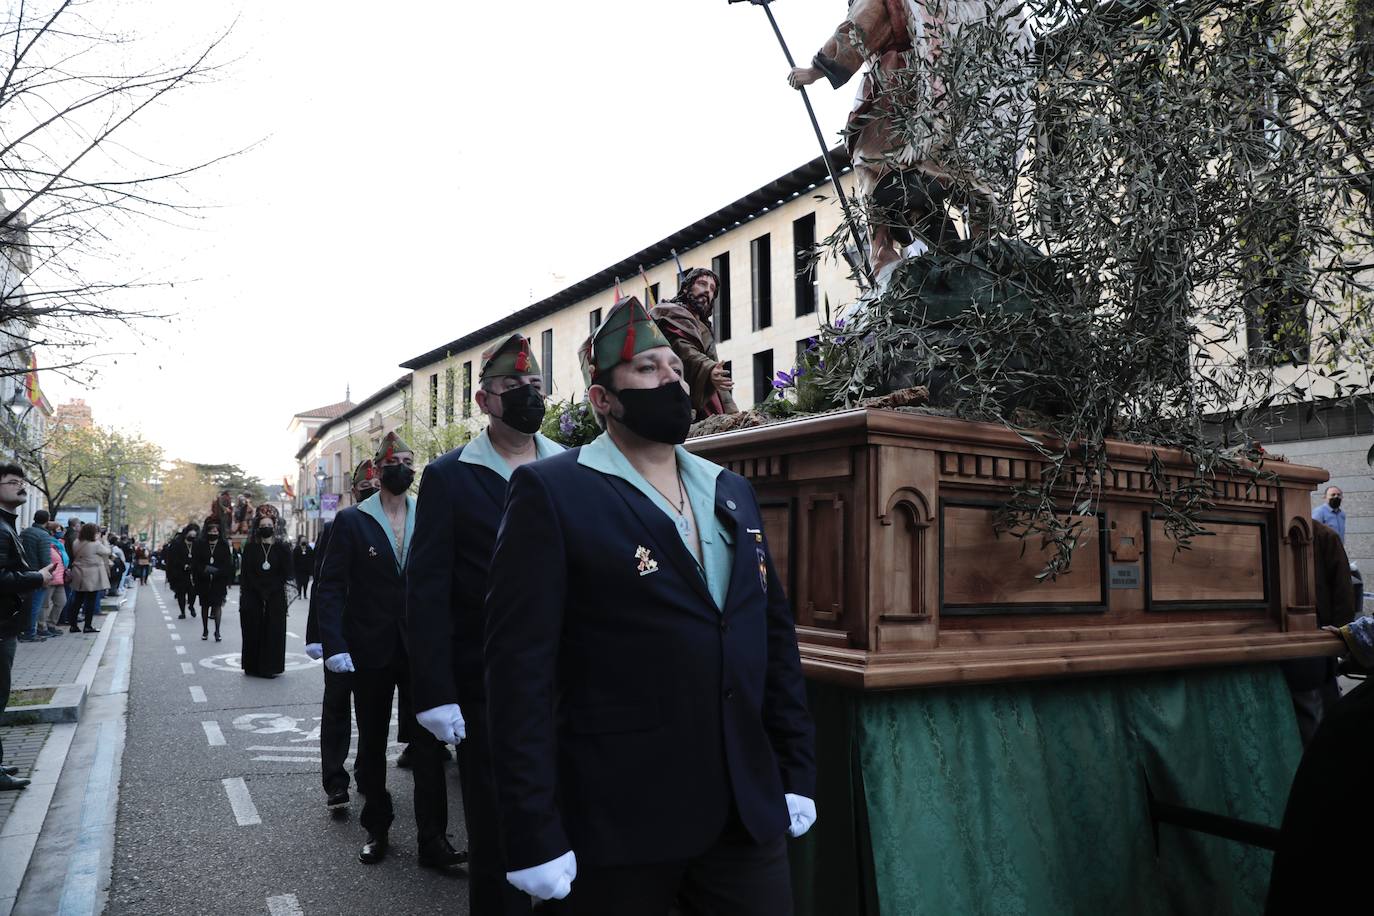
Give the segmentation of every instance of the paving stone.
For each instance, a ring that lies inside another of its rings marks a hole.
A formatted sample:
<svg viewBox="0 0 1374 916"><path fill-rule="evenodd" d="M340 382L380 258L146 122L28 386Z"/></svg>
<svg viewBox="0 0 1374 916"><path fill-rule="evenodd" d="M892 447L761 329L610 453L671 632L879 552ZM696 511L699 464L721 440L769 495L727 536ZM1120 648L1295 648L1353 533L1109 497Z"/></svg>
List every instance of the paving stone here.
<svg viewBox="0 0 1374 916"><path fill-rule="evenodd" d="M18 776L28 778L53 726L49 724L17 726L0 726L0 740L3 740L5 764L19 767ZM0 791L0 830L2 830L18 798L26 790Z"/></svg>

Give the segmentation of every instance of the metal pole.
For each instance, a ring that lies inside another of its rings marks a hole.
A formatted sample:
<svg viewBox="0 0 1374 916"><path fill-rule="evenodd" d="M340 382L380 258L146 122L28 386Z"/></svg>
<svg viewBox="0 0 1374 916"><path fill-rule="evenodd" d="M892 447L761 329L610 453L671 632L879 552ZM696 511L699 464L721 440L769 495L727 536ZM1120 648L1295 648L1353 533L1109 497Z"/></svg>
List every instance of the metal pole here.
<svg viewBox="0 0 1374 916"><path fill-rule="evenodd" d="M823 133L805 87L798 87L803 100L833 186L845 216L846 223L854 240L862 262L864 277L870 287L874 285L872 269L864 243L858 229L859 224L851 208L848 198L841 185ZM789 66L795 69L797 65L771 9L771 0L748 0L753 4L763 8Z"/></svg>

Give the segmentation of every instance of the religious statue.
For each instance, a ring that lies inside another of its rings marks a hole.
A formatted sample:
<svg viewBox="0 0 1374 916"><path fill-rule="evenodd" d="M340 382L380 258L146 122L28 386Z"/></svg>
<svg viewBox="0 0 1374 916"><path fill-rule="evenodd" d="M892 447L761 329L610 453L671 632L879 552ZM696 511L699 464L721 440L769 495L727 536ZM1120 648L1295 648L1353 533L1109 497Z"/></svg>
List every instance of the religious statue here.
<svg viewBox="0 0 1374 916"><path fill-rule="evenodd" d="M241 493L235 504L233 513L234 533L246 535L251 533L249 529L253 521L253 514L254 508L251 495L247 493Z"/></svg>
<svg viewBox="0 0 1374 916"><path fill-rule="evenodd" d="M209 516L214 518L218 521L221 531L226 537L233 533L234 513L231 492L225 489L212 502L210 509Z"/></svg>
<svg viewBox="0 0 1374 916"><path fill-rule="evenodd" d="M837 89L867 65L844 135L856 178L856 194L868 213L870 254L881 287L908 246L941 248L959 238L949 205L965 210L964 225L968 238L986 234L1003 181L989 181L977 161L988 156L1015 159L1027 134L1030 36L1023 11L1009 0L851 0L848 15L817 53L810 66L792 69L788 83L798 89L824 78ZM975 67L957 59L960 54L979 55ZM967 85L953 85L948 78L957 72ZM1004 162L992 164L1002 172L1009 171ZM1000 80L1014 85L991 85Z"/></svg>

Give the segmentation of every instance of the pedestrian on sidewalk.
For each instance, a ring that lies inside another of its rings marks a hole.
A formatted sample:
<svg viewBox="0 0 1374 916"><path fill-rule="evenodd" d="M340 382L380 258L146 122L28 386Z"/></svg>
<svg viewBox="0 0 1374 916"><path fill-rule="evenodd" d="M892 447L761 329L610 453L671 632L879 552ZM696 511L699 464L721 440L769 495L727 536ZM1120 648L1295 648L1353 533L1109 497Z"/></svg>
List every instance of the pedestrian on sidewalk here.
<svg viewBox="0 0 1374 916"><path fill-rule="evenodd" d="M98 527L92 523L86 523L81 528L74 555L72 567L73 586L76 594L76 602L72 613L70 633L83 632L78 623L81 612L85 613L84 633L95 633L99 631L92 624L102 596L109 587L109 560L111 553L109 546L100 535Z"/></svg>
<svg viewBox="0 0 1374 916"><path fill-rule="evenodd" d="M144 544L140 543L134 549L135 577L141 585L146 585L152 566L152 560L150 551Z"/></svg>
<svg viewBox="0 0 1374 916"><path fill-rule="evenodd" d="M204 540L195 544L193 556L193 576L202 611L202 641L207 640L209 633L209 619L213 616L215 627L215 642L221 641L221 623L222 609L233 572L233 560L227 540L221 538L221 525L217 516L208 516L203 524Z"/></svg>
<svg viewBox="0 0 1374 916"><path fill-rule="evenodd" d="M61 617L66 607L67 587L66 583L68 562L60 535L61 529L60 523L51 520L47 525L50 534L49 559L53 566L53 585L48 591L46 607L40 605L39 623L48 637L61 636Z"/></svg>
<svg viewBox="0 0 1374 916"><path fill-rule="evenodd" d="M266 503L257 505L252 539L243 549L239 607L242 638L242 671L246 675L272 679L284 671L287 608L286 587L292 576L292 551L276 535L278 512L275 506Z"/></svg>
<svg viewBox="0 0 1374 916"><path fill-rule="evenodd" d="M491 422L474 440L426 466L417 499L415 537L407 569L407 622L415 703L420 723L440 740L458 746L459 774L470 861L469 912L499 916L530 915L531 898L505 880L508 869L500 847L490 735L487 726L483 647L486 616L484 609L490 560L506 499L507 484L514 469L561 452L562 448L538 433L545 411L542 375L528 339L516 333L483 355L476 404Z"/></svg>
<svg viewBox="0 0 1374 916"><path fill-rule="evenodd" d="M28 497L23 469L14 464L2 464L0 468L0 580L0 714L8 705L13 665L20 631L26 624L34 590L51 584L52 571L47 565L35 569L27 563L17 530L17 510L24 505ZM3 741L0 739L0 791L25 788L30 780L16 777L17 768L3 765Z"/></svg>
<svg viewBox="0 0 1374 916"><path fill-rule="evenodd" d="M293 554L293 566L295 575L296 593L297 598L309 599L309 583L314 570L314 560L315 552L308 543L304 535L300 535L297 540L297 544Z"/></svg>
<svg viewBox="0 0 1374 916"><path fill-rule="evenodd" d="M169 586L173 591L179 607L179 619L185 619L189 608L192 619L196 616L195 604L196 600L196 591L193 570L193 550L200 531L198 524L190 523L174 537L163 553L164 566Z"/></svg>
<svg viewBox="0 0 1374 916"><path fill-rule="evenodd" d="M384 437L375 458L382 489L358 505L344 509L336 515L317 590L320 627L328 670L352 673L359 741L355 769L358 789L365 799L359 822L368 835L358 857L363 864L381 863L388 851L389 829L394 817L391 797L386 787L386 755L393 697L399 688L403 708L407 706L411 689L405 634L405 570L414 530L414 498L408 495L414 478L412 450L391 431ZM419 841L418 863L427 868L452 869L464 860L447 839L447 792L443 770L442 745L426 730L416 726L410 713L410 744L414 811Z"/></svg>
<svg viewBox="0 0 1374 916"><path fill-rule="evenodd" d="M31 569L40 569L50 562L48 548L50 537L47 526L50 516L46 510L40 509L34 513L33 523L20 534L20 541L24 551L25 560ZM41 642L47 638L46 632L39 630L39 620L41 609L50 597L53 585L46 585L35 590L32 595L28 615L27 625L23 633L18 637L20 642Z"/></svg>
<svg viewBox="0 0 1374 916"><path fill-rule="evenodd" d="M325 667L324 672L320 742L323 786L326 793L326 808L337 809L346 806L350 800L348 791L350 780L345 764L350 749L352 726L352 672L332 671ZM319 627L317 608L321 567L329 543L333 522L325 523L320 533L314 550L316 591L308 600L305 652L311 659L320 660L323 656L323 647ZM352 492L355 506L379 490L380 485L372 459L366 459L354 470Z"/></svg>

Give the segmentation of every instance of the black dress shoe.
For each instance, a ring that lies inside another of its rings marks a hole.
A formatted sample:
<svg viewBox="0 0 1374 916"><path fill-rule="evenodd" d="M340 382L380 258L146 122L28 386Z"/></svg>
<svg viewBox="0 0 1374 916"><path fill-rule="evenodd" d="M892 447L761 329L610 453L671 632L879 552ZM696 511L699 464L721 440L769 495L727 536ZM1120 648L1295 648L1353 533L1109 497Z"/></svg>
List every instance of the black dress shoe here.
<svg viewBox="0 0 1374 916"><path fill-rule="evenodd" d="M410 745L407 745L398 757L395 764L399 768L403 768L407 769L411 768L412 763L411 758L411 750Z"/></svg>
<svg viewBox="0 0 1374 916"><path fill-rule="evenodd" d="M332 809L340 808L349 804L350 800L350 796L348 791L346 789L328 794L326 802L327 808Z"/></svg>
<svg viewBox="0 0 1374 916"><path fill-rule="evenodd" d="M388 837L384 834L376 836L369 833L367 840L360 850L358 858L361 863L370 865L379 863L384 859L388 850Z"/></svg>
<svg viewBox="0 0 1374 916"><path fill-rule="evenodd" d="M99 633L100 629L88 626L83 629L82 633L91 634Z"/></svg>
<svg viewBox="0 0 1374 916"><path fill-rule="evenodd" d="M185 612L183 612L179 615L178 619L186 619L187 616Z"/></svg>
<svg viewBox="0 0 1374 916"><path fill-rule="evenodd" d="M7 773L0 773L0 791L16 790L25 788L30 784L30 780L27 778L16 777Z"/></svg>
<svg viewBox="0 0 1374 916"><path fill-rule="evenodd" d="M418 863L424 867L438 869L450 869L457 868L466 864L468 860L468 854L466 850L460 852L455 850L446 836L439 836L421 844L418 856Z"/></svg>
<svg viewBox="0 0 1374 916"><path fill-rule="evenodd" d="M0 766L0 773L10 776L14 776L18 774L19 768L16 766L12 766L6 765L4 766Z"/></svg>

